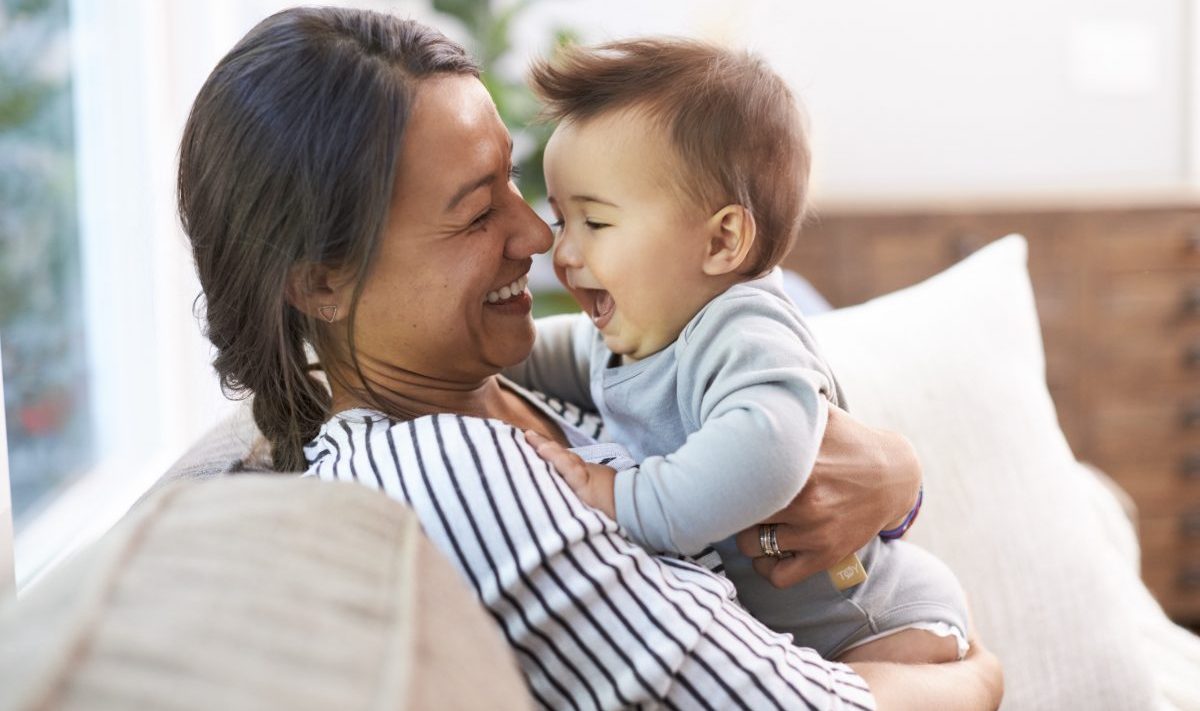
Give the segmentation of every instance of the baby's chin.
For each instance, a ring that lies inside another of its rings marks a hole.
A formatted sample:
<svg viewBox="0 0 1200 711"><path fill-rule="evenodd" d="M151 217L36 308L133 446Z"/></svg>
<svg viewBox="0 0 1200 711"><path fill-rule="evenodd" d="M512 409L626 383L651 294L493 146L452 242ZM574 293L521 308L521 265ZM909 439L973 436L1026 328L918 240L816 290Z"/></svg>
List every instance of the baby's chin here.
<svg viewBox="0 0 1200 711"><path fill-rule="evenodd" d="M632 343L628 337L623 337L618 333L613 333L610 327L608 334L602 330L601 334L608 350L625 363L636 362L654 355L667 347L671 343L654 343L643 341Z"/></svg>

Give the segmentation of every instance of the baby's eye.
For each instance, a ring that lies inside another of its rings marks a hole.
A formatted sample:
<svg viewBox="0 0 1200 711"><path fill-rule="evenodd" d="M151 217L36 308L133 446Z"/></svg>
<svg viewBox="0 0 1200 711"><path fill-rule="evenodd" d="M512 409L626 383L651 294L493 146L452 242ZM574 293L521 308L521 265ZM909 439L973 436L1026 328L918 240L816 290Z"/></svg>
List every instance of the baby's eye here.
<svg viewBox="0 0 1200 711"><path fill-rule="evenodd" d="M518 181L521 175L521 171L519 166L514 164L509 169L509 179L512 183Z"/></svg>

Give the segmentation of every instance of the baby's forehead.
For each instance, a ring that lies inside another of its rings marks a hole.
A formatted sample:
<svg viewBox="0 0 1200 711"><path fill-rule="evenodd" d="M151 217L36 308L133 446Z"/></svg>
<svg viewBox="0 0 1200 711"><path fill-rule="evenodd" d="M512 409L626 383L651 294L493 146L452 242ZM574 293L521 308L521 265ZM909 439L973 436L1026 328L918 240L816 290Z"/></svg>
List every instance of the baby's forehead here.
<svg viewBox="0 0 1200 711"><path fill-rule="evenodd" d="M639 107L613 107L584 115L564 118L555 129L555 134L565 134L573 140L590 144L598 142L610 146L614 149L629 148L644 148L648 145L669 145L669 136L664 122Z"/></svg>
<svg viewBox="0 0 1200 711"><path fill-rule="evenodd" d="M690 181L701 179L711 180L711 176L696 176L694 167L683 159L680 151L672 139L668 122L639 107L621 107L604 110L588 117L564 119L555 129L551 150L561 147L575 154L575 158L585 158L623 165L627 168L666 186L681 188Z"/></svg>

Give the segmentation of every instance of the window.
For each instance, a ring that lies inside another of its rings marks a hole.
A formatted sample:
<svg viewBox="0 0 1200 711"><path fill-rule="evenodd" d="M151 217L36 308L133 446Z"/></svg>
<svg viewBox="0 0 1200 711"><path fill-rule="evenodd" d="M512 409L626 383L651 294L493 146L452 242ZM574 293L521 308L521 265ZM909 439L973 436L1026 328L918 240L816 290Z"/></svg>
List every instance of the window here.
<svg viewBox="0 0 1200 711"><path fill-rule="evenodd" d="M180 128L198 84L174 74L172 37L189 37L188 18L171 14L180 4L143 0L115 4L80 0L0 0L0 105L19 108L0 117L0 330L16 526L14 550L18 591L26 587L61 558L109 528L190 443L229 411L210 370L211 352L191 311L198 288L187 245L175 215L174 174ZM216 57L203 57L209 69Z"/></svg>
<svg viewBox="0 0 1200 711"><path fill-rule="evenodd" d="M45 504L53 492L88 470L94 461L80 273L80 250L75 182L75 150L67 4L65 0L5 1L0 7L0 155L0 335L14 520L18 529Z"/></svg>

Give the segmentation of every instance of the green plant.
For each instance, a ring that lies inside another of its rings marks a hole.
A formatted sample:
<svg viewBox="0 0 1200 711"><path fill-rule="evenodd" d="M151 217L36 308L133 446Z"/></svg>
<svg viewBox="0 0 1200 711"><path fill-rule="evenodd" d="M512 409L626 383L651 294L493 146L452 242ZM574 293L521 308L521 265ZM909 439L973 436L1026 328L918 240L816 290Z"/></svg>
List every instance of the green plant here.
<svg viewBox="0 0 1200 711"><path fill-rule="evenodd" d="M513 49L510 33L514 22L537 0L522 0L500 7L490 0L433 0L433 9L459 20L470 36L469 49L483 67L482 80L494 99L501 117L514 136L514 164L519 168L522 193L527 201L536 206L545 199L546 190L542 167L543 152L553 127L535 121L539 107L523 76L508 76L501 70ZM552 48L576 39L572 30L560 28L553 33Z"/></svg>

